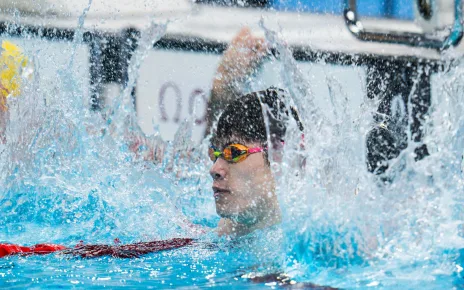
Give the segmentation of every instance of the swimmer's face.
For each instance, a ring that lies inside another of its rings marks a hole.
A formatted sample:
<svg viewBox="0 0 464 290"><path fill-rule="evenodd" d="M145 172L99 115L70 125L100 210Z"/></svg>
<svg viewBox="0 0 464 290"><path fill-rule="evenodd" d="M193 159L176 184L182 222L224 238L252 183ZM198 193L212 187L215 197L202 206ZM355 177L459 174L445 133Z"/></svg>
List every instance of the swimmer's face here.
<svg viewBox="0 0 464 290"><path fill-rule="evenodd" d="M237 163L230 163L219 157L211 167L210 172L213 179L213 189L216 205L216 210L219 216L223 218L228 218L244 224L255 224L265 214L267 209L270 208L271 201L274 196L274 180L269 166L263 152L259 152L248 156L245 160ZM263 146L258 143L247 143L230 140L214 147L222 149L227 145L233 143L238 143L251 148Z"/></svg>

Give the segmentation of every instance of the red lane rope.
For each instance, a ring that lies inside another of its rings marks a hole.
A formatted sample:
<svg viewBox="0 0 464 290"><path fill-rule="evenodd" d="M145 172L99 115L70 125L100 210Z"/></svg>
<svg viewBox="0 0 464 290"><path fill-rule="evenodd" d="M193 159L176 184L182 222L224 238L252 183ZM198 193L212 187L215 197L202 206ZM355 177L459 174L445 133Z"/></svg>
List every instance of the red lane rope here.
<svg viewBox="0 0 464 290"><path fill-rule="evenodd" d="M52 244L37 244L31 247L16 245L18 244L0 244L0 258L16 255L42 255L57 252L85 258L92 258L96 257L109 256L121 258L133 258L150 253L174 249L190 245L194 242L194 239L188 238L173 238L175 239L146 242L142 242L124 245L85 245L80 243L74 248L69 248L62 245Z"/></svg>

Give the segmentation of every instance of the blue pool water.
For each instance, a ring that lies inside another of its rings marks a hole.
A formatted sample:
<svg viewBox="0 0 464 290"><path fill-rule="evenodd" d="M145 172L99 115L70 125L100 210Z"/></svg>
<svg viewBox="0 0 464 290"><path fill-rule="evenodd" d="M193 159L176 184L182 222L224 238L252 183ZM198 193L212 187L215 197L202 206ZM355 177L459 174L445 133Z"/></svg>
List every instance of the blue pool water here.
<svg viewBox="0 0 464 290"><path fill-rule="evenodd" d="M208 139L198 146L189 141L194 120L186 120L177 133L175 139L167 145L157 136L146 137L153 143L167 146L167 152L158 163L144 162L127 148L127 135L140 133L131 103L130 93L137 77L136 72L150 45L164 33L163 26L151 25L143 34L141 44L133 59L129 86L111 105L104 118L87 110L79 89L80 79L68 68L58 70L54 94L41 88L40 75L35 75L25 86L21 97L12 100L10 122L7 132L8 143L0 146L0 241L28 245L46 242L60 243L71 247L80 242L110 244L117 237L124 243L190 236L199 240L192 246L131 259L101 258L83 259L57 254L28 257L10 257L0 260L0 287L17 288L92 288L125 286L149 288L196 287L248 288L253 289L279 287L273 282L253 282L252 277L284 272L293 281L344 288L423 289L463 288L463 233L461 156L463 151L462 127L464 67L459 65L437 76L436 102L432 110L426 138L431 144L431 156L419 162L414 162L413 148L407 148L392 164L388 174L392 182L384 184L366 171L364 156L359 148L377 105L370 100L363 100L361 115L345 104L343 79L332 79L328 82L331 100L329 106L335 118L325 118L315 102L310 86L282 42L273 31L266 30L266 37L279 51L281 59L275 62L281 80L290 91L306 125L306 148L297 150L300 140L295 123L290 127L281 169L277 177L278 193L283 215L283 222L274 228L259 231L235 241L219 239L212 230L217 222L208 171L210 164L206 155ZM296 172L292 165L297 154L308 159L306 169ZM187 158L178 152L192 152L192 145L196 150ZM199 234L198 227L209 233Z"/></svg>
<svg viewBox="0 0 464 290"><path fill-rule="evenodd" d="M69 288L77 286L88 288L123 286L154 288L190 287L194 286L203 287L210 287L214 286L223 287L230 286L244 288L267 288L265 284L252 283L247 277L263 270L259 268L260 262L257 252L253 254L243 249L251 247L249 241L235 242L231 246L229 242L217 242L214 246L203 241L189 247L148 255L142 258L132 259L117 259L109 258L87 259L80 259L57 255L39 257L13 258L2 260L0 266L1 286L21 289L34 287L38 288L45 287ZM273 265L271 260L268 265Z"/></svg>

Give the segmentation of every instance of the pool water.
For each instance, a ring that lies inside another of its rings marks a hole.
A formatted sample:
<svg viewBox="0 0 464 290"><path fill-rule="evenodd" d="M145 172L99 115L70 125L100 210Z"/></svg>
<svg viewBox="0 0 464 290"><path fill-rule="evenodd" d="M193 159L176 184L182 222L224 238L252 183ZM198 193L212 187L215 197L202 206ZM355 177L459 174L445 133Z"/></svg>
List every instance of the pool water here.
<svg viewBox="0 0 464 290"><path fill-rule="evenodd" d="M152 254L137 259L119 259L109 258L85 259L67 257L62 255L54 255L22 258L18 257L3 260L0 267L1 287L34 288L48 287L67 288L76 286L91 288L123 286L153 288L168 288L211 287L266 288L265 282L260 284L251 282L249 278L258 273L270 269L263 269L258 258L242 248L237 248L237 244L230 245L226 243L208 244L203 241L191 246L175 250Z"/></svg>

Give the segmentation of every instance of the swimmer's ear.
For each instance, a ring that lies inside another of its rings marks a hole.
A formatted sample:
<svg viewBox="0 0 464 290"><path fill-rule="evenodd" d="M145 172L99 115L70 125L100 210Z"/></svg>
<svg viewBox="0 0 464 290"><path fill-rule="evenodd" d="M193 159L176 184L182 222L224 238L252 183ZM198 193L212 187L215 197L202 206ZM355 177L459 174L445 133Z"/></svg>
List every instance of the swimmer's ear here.
<svg viewBox="0 0 464 290"><path fill-rule="evenodd" d="M28 63L28 59L23 53L21 48L11 42L7 41L2 41L2 51L0 57L0 107L3 111L7 111L7 98L10 96L19 96L21 89L21 76L22 70Z"/></svg>

